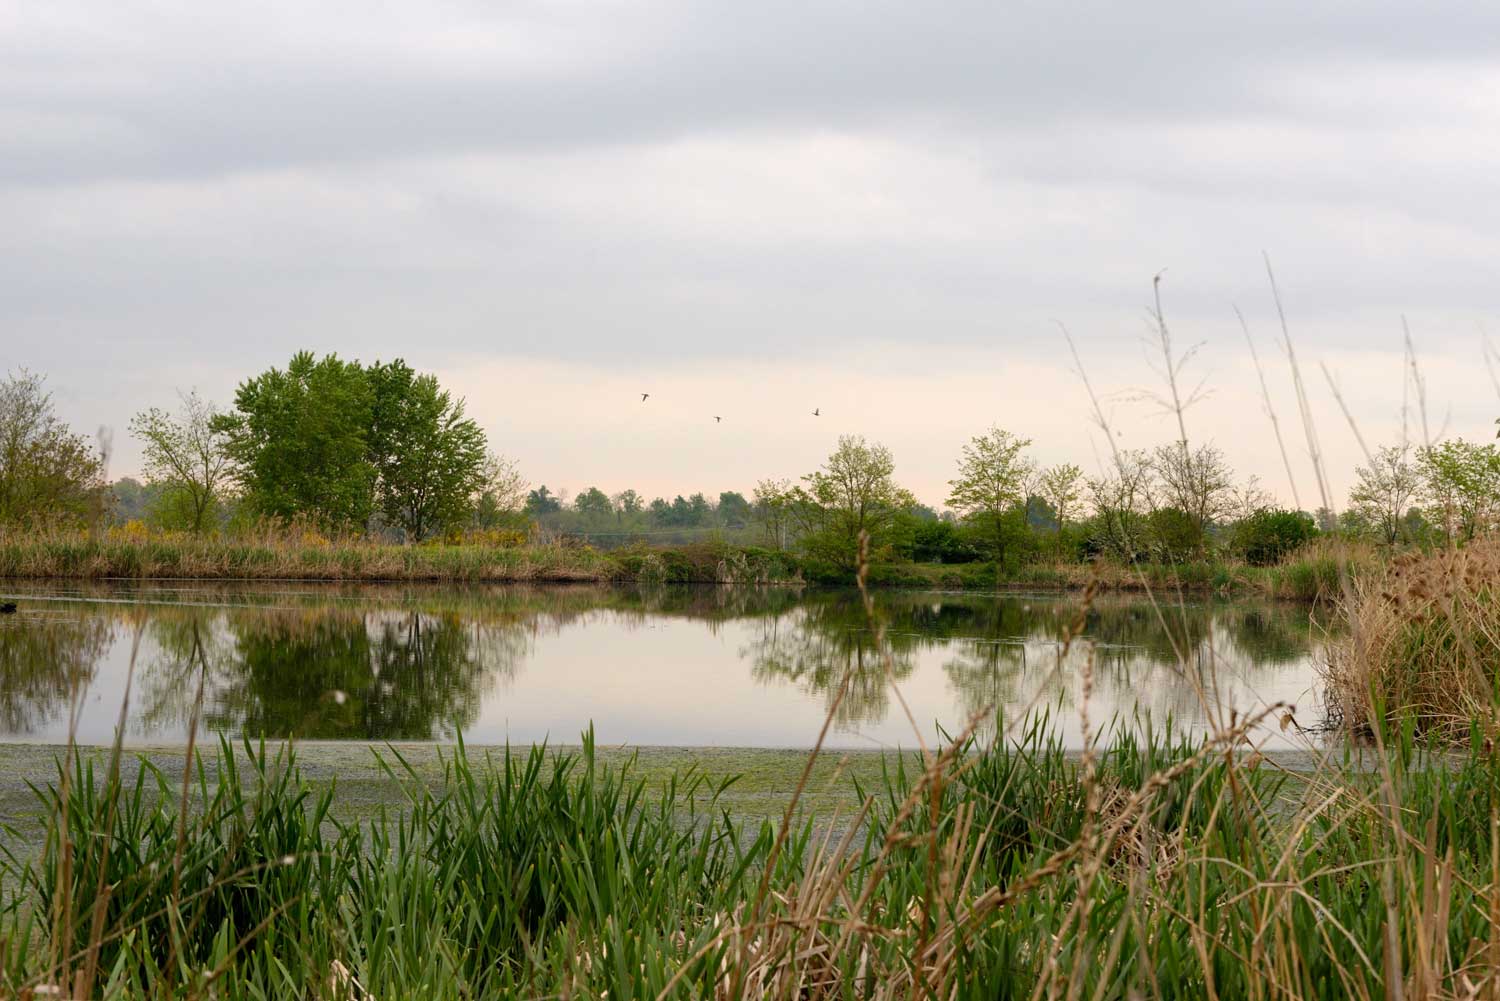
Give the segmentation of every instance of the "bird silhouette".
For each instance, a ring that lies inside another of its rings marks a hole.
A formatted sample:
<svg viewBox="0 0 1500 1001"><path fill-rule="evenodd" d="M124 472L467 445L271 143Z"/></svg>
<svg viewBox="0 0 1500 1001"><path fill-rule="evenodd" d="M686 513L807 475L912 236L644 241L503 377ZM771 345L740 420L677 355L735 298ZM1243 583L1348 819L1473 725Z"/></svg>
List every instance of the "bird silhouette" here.
<svg viewBox="0 0 1500 1001"><path fill-rule="evenodd" d="M820 416L820 408L816 408L811 414L816 417Z"/></svg>
<svg viewBox="0 0 1500 1001"><path fill-rule="evenodd" d="M641 401L644 403L649 397L650 393L641 393Z"/></svg>
<svg viewBox="0 0 1500 1001"><path fill-rule="evenodd" d="M721 423L722 421L722 417L718 416L714 416L716 423Z"/></svg>

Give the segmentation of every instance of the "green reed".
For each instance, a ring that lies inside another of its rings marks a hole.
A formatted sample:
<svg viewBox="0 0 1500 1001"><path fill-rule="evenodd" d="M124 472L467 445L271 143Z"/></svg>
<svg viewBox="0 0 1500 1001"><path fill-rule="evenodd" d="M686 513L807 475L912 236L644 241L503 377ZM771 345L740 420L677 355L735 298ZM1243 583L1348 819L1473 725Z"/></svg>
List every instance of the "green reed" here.
<svg viewBox="0 0 1500 1001"><path fill-rule="evenodd" d="M183 798L178 779L143 761L131 776L96 772L84 761L35 794L49 824L39 858L12 844L0 864L3 990L63 983L89 997L660 997L755 997L793 990L806 997L1031 997L1036 990L1065 997L1384 997L1393 975L1443 997L1495 973L1493 831L1500 766L1481 737L1456 759L1434 759L1398 729L1376 759L1332 757L1311 773L1285 774L1235 740L1193 740L1173 728L1117 727L1092 760L1065 750L1043 716L1010 741L955 740L928 758L895 755L854 816L808 816L794 824L775 860L761 914L749 908L769 858L775 827L743 824L720 805L728 784L691 771L657 785L597 760L589 735L579 751L454 749L438 778L423 778L392 751L381 754L389 779L407 790L404 806L358 823L337 818L335 790L313 791L290 750L225 744L212 764L199 763Z"/></svg>

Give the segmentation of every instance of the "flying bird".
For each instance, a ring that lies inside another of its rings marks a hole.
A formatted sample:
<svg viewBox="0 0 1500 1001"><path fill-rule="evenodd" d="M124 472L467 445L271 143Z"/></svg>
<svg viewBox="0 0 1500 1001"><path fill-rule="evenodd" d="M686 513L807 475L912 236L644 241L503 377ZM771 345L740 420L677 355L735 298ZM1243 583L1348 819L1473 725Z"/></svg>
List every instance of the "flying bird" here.
<svg viewBox="0 0 1500 1001"><path fill-rule="evenodd" d="M644 403L649 397L650 393L641 393L641 401Z"/></svg>
<svg viewBox="0 0 1500 1001"><path fill-rule="evenodd" d="M722 422L722 417L716 415L714 418L717 424Z"/></svg>
<svg viewBox="0 0 1500 1001"><path fill-rule="evenodd" d="M811 414L816 417L822 416L820 414L820 408L816 408Z"/></svg>
<svg viewBox="0 0 1500 1001"><path fill-rule="evenodd" d="M17 605L13 602L0 603L0 614L14 614L17 610Z"/></svg>

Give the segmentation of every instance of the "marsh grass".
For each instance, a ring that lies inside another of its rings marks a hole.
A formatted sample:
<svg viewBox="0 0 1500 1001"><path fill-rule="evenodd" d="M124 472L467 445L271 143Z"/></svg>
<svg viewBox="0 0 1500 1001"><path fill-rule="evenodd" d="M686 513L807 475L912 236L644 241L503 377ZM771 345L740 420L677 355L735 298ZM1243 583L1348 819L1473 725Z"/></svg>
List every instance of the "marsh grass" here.
<svg viewBox="0 0 1500 1001"><path fill-rule="evenodd" d="M0 579L71 580L319 581L332 583L581 584L633 583L648 586L679 583L766 586L815 584L846 587L852 582L846 571L828 571L784 552L703 542L675 548L629 547L605 551L556 543L504 547L480 544L400 546L359 539L306 541L299 536L272 533L244 538L195 537L183 533L90 535L65 531L21 534L0 532ZM1237 562L1119 565L1108 562L1031 564L998 577L993 564L872 564L867 583L877 587L970 590L1029 588L1081 590L1092 582L1097 589L1125 593L1172 592L1319 601L1338 597L1339 553L1353 576L1379 564L1383 557L1373 547L1332 539L1315 542L1274 567L1256 567Z"/></svg>
<svg viewBox="0 0 1500 1001"><path fill-rule="evenodd" d="M377 581L469 583L554 583L599 582L777 584L801 582L796 562L785 554L748 547L703 542L671 549L636 547L607 551L555 542L502 546L479 543L396 545L359 538L331 539L312 533L266 529L228 537L142 530L89 533L61 529L20 532L0 530L0 579L139 579Z"/></svg>
<svg viewBox="0 0 1500 1001"><path fill-rule="evenodd" d="M1465 547L1410 554L1394 560L1386 571L1357 581L1345 603L1344 612L1356 628L1328 648L1329 701L1349 729L1369 734L1380 722L1408 721L1422 737L1442 741L1465 741L1477 724L1484 735L1493 737L1500 672L1500 540L1480 538Z"/></svg>
<svg viewBox="0 0 1500 1001"><path fill-rule="evenodd" d="M992 563L954 564L884 563L870 567L871 586L959 590L1039 589L1081 591L1091 585L1099 591L1139 594L1173 594L1178 592L1227 597L1255 597L1307 602L1334 602L1341 596L1340 573L1356 577L1378 567L1386 557L1376 547L1356 541L1331 538L1317 540L1290 554L1281 564L1267 567L1253 566L1240 561L1206 560L1174 564L1158 563L1123 564L1103 559L1087 563L1030 563L998 576ZM825 582L814 572L807 575L812 583Z"/></svg>
<svg viewBox="0 0 1500 1001"><path fill-rule="evenodd" d="M41 859L5 859L4 990L64 983L78 997L928 997L1389 998L1394 974L1409 997L1494 997L1496 885L1493 824L1500 768L1482 741L1454 763L1434 766L1415 743L1393 732L1388 767L1372 771L1332 758L1315 774L1290 775L1251 755L1255 717L1204 740L1167 730L1112 729L1093 762L1064 750L1044 714L1007 742L986 747L964 737L893 762L851 816L795 818L746 828L718 807L726 783L689 773L655 786L596 759L590 738L579 751L507 750L484 756L456 747L435 784L382 751L391 780L408 788L407 806L363 823L339 823L299 773L294 750L224 745L213 766L198 768L186 803L171 780L144 764L133 776L75 765L70 780L37 791L55 818Z"/></svg>

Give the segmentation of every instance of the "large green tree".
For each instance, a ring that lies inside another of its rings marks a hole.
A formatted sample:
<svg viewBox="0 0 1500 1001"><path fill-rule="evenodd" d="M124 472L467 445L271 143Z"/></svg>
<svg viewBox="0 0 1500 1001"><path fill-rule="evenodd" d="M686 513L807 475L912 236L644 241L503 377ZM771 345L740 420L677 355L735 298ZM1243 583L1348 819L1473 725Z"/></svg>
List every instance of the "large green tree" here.
<svg viewBox="0 0 1500 1001"><path fill-rule="evenodd" d="M538 517L562 511L562 503L558 496L551 493L544 483L540 487L530 490L525 503L524 510L531 516Z"/></svg>
<svg viewBox="0 0 1500 1001"><path fill-rule="evenodd" d="M993 426L985 434L975 437L963 448L959 463L959 476L949 482L951 490L947 503L963 515L985 538L997 563L1003 563L1006 550L1013 539L1026 528L1023 512L1017 517L1017 509L1026 498L1030 482L1035 474L1035 464L1022 454L1032 441Z"/></svg>
<svg viewBox="0 0 1500 1001"><path fill-rule="evenodd" d="M212 429L225 437L225 448L251 511L284 520L305 514L331 529L364 529L372 512L377 471L369 450L373 396L367 372L356 362L343 361L333 354L317 360L309 351L296 354L285 370L273 368L239 385L233 411L213 418Z"/></svg>
<svg viewBox="0 0 1500 1001"><path fill-rule="evenodd" d="M465 416L465 404L440 387L435 376L418 374L399 358L391 363L373 365L366 370L372 401L369 441L370 459L376 474L375 489L376 505L388 524L401 530L410 542L459 527L468 520L486 483L487 438L476 422Z"/></svg>
<svg viewBox="0 0 1500 1001"><path fill-rule="evenodd" d="M28 524L44 521L80 521L99 515L104 497L103 460L100 452L56 417L50 395L44 388L42 377L23 370L0 381L0 524Z"/></svg>
<svg viewBox="0 0 1500 1001"><path fill-rule="evenodd" d="M753 513L749 503L739 491L721 491L717 506L718 519L721 525L728 528L740 528L746 526L751 520Z"/></svg>
<svg viewBox="0 0 1500 1001"><path fill-rule="evenodd" d="M838 445L821 469L803 477L808 488L799 491L793 503L801 518L813 521L807 542L818 553L850 568L856 564L859 538L862 532L870 537L872 550L880 547L897 513L916 504L915 497L894 482L894 461L890 450L882 444L867 442L863 436L840 436Z"/></svg>

